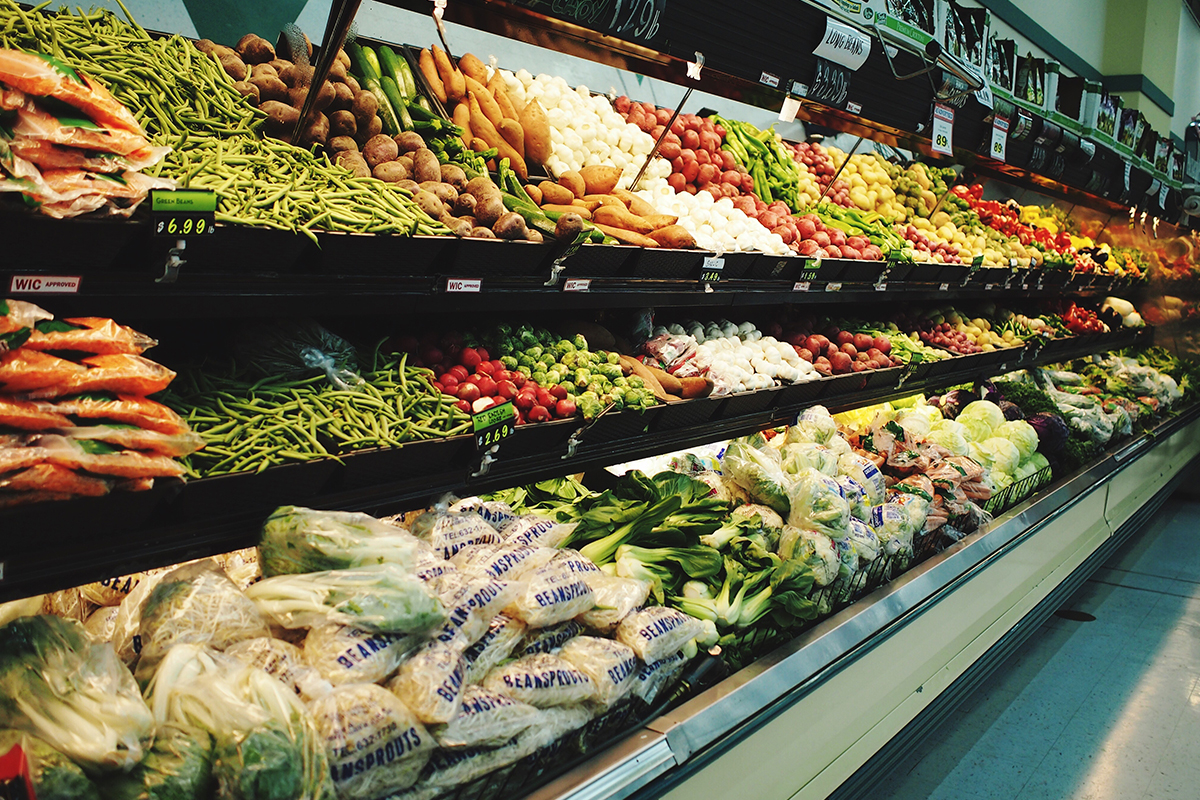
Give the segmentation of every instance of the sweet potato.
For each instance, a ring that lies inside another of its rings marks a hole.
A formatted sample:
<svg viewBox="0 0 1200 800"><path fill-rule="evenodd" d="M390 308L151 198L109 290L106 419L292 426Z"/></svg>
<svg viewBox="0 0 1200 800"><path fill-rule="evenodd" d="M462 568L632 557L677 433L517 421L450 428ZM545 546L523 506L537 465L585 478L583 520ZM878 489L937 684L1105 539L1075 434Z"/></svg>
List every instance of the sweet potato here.
<svg viewBox="0 0 1200 800"><path fill-rule="evenodd" d="M548 181L543 181L535 187L539 189L542 195L542 202L557 205L571 205L575 197L571 190L561 185Z"/></svg>
<svg viewBox="0 0 1200 800"><path fill-rule="evenodd" d="M613 166L593 165L582 167L579 172L584 181L586 189L586 194L610 194L616 187L621 175L621 169Z"/></svg>
<svg viewBox="0 0 1200 800"><path fill-rule="evenodd" d="M499 69L493 71L491 78L487 81L486 86L494 95L501 90L506 90L506 83L504 78Z"/></svg>
<svg viewBox="0 0 1200 800"><path fill-rule="evenodd" d="M518 122L510 119L502 119L498 127L498 131L513 148L524 157L524 149L525 151L523 130Z"/></svg>
<svg viewBox="0 0 1200 800"><path fill-rule="evenodd" d="M498 150L499 158L508 158L512 169L523 180L528 180L528 170L523 155L515 150L496 129L483 113L474 92L469 92L468 97L471 128L475 135L484 139L490 147L494 147Z"/></svg>
<svg viewBox="0 0 1200 800"><path fill-rule="evenodd" d="M660 246L675 249L694 249L697 245L695 239L688 230L678 225L670 225L653 231L649 234L650 238L657 242Z"/></svg>
<svg viewBox="0 0 1200 800"><path fill-rule="evenodd" d="M542 211L547 212L571 213L578 214L582 219L589 220L593 219L591 211L586 208L574 205L543 204L541 207Z"/></svg>
<svg viewBox="0 0 1200 800"><path fill-rule="evenodd" d="M626 209L609 206L601 206L594 212L593 217L596 222L646 235L655 230L654 226L643 218L633 214Z"/></svg>
<svg viewBox="0 0 1200 800"><path fill-rule="evenodd" d="M539 164L545 164L553 151L549 122L545 110L537 99L533 98L528 102L520 113L518 119L524 132L525 152L530 161Z"/></svg>
<svg viewBox="0 0 1200 800"><path fill-rule="evenodd" d="M641 377L647 387L651 389L657 399L664 403L680 399L667 393L649 368L637 360L621 354L620 361L623 367L628 367L634 375Z"/></svg>
<svg viewBox="0 0 1200 800"><path fill-rule="evenodd" d="M656 230L662 228L674 225L678 222L678 217L674 215L669 215L653 213L643 215L639 214L638 215L652 225Z"/></svg>
<svg viewBox="0 0 1200 800"><path fill-rule="evenodd" d="M714 387L712 380L706 377L690 377L681 379L681 397L685 399L690 399L706 397L710 395Z"/></svg>
<svg viewBox="0 0 1200 800"><path fill-rule="evenodd" d="M447 101L446 89L440 76L432 54L429 49L422 49L418 58L418 66L426 83L433 94L444 105Z"/></svg>
<svg viewBox="0 0 1200 800"><path fill-rule="evenodd" d="M624 202L631 212L640 216L644 216L657 213L655 208L649 203L632 192L622 189L614 189L611 194Z"/></svg>
<svg viewBox="0 0 1200 800"><path fill-rule="evenodd" d="M651 365L646 366L655 377L666 392L676 395L683 396L683 385L679 379L667 372Z"/></svg>
<svg viewBox="0 0 1200 800"><path fill-rule="evenodd" d="M573 171L567 171L558 176L558 183L571 191L575 198L581 198L588 193L586 190L586 184L579 172Z"/></svg>
<svg viewBox="0 0 1200 800"><path fill-rule="evenodd" d="M481 84L486 84L488 80L487 68L483 62L477 57L470 53L464 53L458 60L458 67L465 77L473 79Z"/></svg>
<svg viewBox="0 0 1200 800"><path fill-rule="evenodd" d="M504 118L515 121L519 123L520 119L519 113L515 107L507 91L506 87L501 86L501 88L494 90L494 96Z"/></svg>
<svg viewBox="0 0 1200 800"><path fill-rule="evenodd" d="M504 117L491 92L481 83L470 77L465 77L466 91L475 93L477 99L483 112L492 124L498 128Z"/></svg>
<svg viewBox="0 0 1200 800"><path fill-rule="evenodd" d="M615 238L624 243L644 247L658 247L658 243L653 239L641 234L621 228L611 226L597 222L593 220L592 225L604 233Z"/></svg>
<svg viewBox="0 0 1200 800"><path fill-rule="evenodd" d="M593 212L603 205L596 201L590 201L579 198L575 198L571 204L574 207L585 209L589 212Z"/></svg>
<svg viewBox="0 0 1200 800"><path fill-rule="evenodd" d="M461 101L453 108L452 117L454 123L463 129L462 140L464 144L469 147L473 136L470 126L470 113L469 104L465 101Z"/></svg>
<svg viewBox="0 0 1200 800"><path fill-rule="evenodd" d="M611 194L589 194L580 199L586 202L596 203L599 206L609 205L614 206L619 206L623 208L628 208L619 198Z"/></svg>
<svg viewBox="0 0 1200 800"><path fill-rule="evenodd" d="M531 184L523 187L526 193L535 204L540 206L544 200L541 189Z"/></svg>
<svg viewBox="0 0 1200 800"><path fill-rule="evenodd" d="M461 100L466 95L465 77L453 64L445 52L435 44L431 50L437 72L442 81L447 99L442 102Z"/></svg>

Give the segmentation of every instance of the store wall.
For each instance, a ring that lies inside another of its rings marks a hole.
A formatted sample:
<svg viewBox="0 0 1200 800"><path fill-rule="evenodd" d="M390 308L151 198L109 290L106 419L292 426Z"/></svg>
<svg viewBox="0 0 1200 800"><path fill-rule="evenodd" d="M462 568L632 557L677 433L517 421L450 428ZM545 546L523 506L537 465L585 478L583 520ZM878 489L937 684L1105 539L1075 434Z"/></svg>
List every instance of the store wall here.
<svg viewBox="0 0 1200 800"><path fill-rule="evenodd" d="M1175 105L1175 113L1172 120L1171 132L1181 139L1191 118L1200 113L1200 26L1186 8L1181 16L1177 46L1174 101Z"/></svg>

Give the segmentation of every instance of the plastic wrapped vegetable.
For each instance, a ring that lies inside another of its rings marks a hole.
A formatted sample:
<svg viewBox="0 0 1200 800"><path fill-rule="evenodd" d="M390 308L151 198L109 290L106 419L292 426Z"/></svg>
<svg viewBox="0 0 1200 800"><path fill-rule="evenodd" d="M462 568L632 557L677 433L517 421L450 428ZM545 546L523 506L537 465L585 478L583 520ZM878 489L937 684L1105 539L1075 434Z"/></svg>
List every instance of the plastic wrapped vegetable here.
<svg viewBox="0 0 1200 800"><path fill-rule="evenodd" d="M159 724L184 724L204 729L214 738L213 772L217 796L250 800L332 800L334 795L326 753L317 736L310 713L292 691L264 671L204 647L181 643L169 650L147 688L147 699Z"/></svg>
<svg viewBox="0 0 1200 800"><path fill-rule="evenodd" d="M414 524L412 533L419 538L428 542L443 558L450 560L461 548L475 544L498 544L503 540L500 532L481 517L475 514L466 514L430 512L418 518Z"/></svg>
<svg viewBox="0 0 1200 800"><path fill-rule="evenodd" d="M591 609L595 604L593 590L584 576L557 562L552 562L546 566L525 575L522 580L520 590L515 599L512 613L532 628L547 627L573 618Z"/></svg>
<svg viewBox="0 0 1200 800"><path fill-rule="evenodd" d="M245 593L274 623L290 629L311 627L326 621L372 630L400 633L422 633L444 622L447 616L440 600L421 580L409 574L399 565L385 563L355 568L298 575L284 575L268 578L248 587Z"/></svg>
<svg viewBox="0 0 1200 800"><path fill-rule="evenodd" d="M870 508L864 487L854 479L847 476L838 476L836 480L848 505L852 519L856 518L861 520L865 520Z"/></svg>
<svg viewBox="0 0 1200 800"><path fill-rule="evenodd" d="M589 583L594 593L594 607L580 615L579 619L590 628L605 633L613 631L623 619L647 601L651 588L651 583L644 580L603 575L590 579Z"/></svg>
<svg viewBox="0 0 1200 800"><path fill-rule="evenodd" d="M722 460L722 468L754 500L771 508L781 515L787 515L790 509L784 477L777 452L771 448L761 449L752 443L751 437L733 440L729 445Z"/></svg>
<svg viewBox="0 0 1200 800"><path fill-rule="evenodd" d="M206 800L212 796L213 744L208 732L199 728L176 724L158 725L153 746L145 757L131 772L113 774L102 781L102 793L105 800ZM43 795L38 793L39 800L43 800Z"/></svg>
<svg viewBox="0 0 1200 800"><path fill-rule="evenodd" d="M554 653L573 637L583 634L585 630L584 625L577 620L571 620L552 627L528 630L514 650L514 655L519 657L541 653Z"/></svg>
<svg viewBox="0 0 1200 800"><path fill-rule="evenodd" d="M127 668L120 661L111 645L93 643L81 624L48 615L21 617L0 628L0 727L18 729L36 735L92 773L130 768L142 759L153 737L154 720Z"/></svg>
<svg viewBox="0 0 1200 800"><path fill-rule="evenodd" d="M780 452L782 468L785 474L794 476L799 473L802 469L811 468L831 477L836 476L838 468L838 456L831 450L819 444L804 443L786 444Z"/></svg>
<svg viewBox="0 0 1200 800"><path fill-rule="evenodd" d="M514 546L503 545L495 546L482 545L469 558L461 559L462 550L456 558L456 564L460 569L478 575L495 579L513 580L532 570L545 566L558 552L555 548L524 545Z"/></svg>
<svg viewBox="0 0 1200 800"><path fill-rule="evenodd" d="M290 688L307 703L329 692L333 685L323 678L315 668L305 663L302 651L294 645L279 639L269 638L260 638L237 642L226 649L226 653L249 665L263 669Z"/></svg>
<svg viewBox="0 0 1200 800"><path fill-rule="evenodd" d="M797 417L787 431L785 440L787 444L802 443L826 444L837 435L837 424L826 408L819 405L805 408Z"/></svg>
<svg viewBox="0 0 1200 800"><path fill-rule="evenodd" d="M1017 446L1021 460L1028 459L1037 449L1039 442L1037 431L1027 422L1023 420L1011 420L1003 423L994 430L994 436L1006 439Z"/></svg>
<svg viewBox="0 0 1200 800"><path fill-rule="evenodd" d="M477 497L470 497L458 500L449 507L449 511L456 513L474 513L478 515L495 528L500 530L518 516L507 503L499 501L487 501Z"/></svg>
<svg viewBox="0 0 1200 800"><path fill-rule="evenodd" d="M434 641L429 643L402 664L395 677L388 683L387 688L400 699L424 724L447 723L458 710L458 701L465 679L466 666L459 651L439 642Z"/></svg>
<svg viewBox="0 0 1200 800"><path fill-rule="evenodd" d="M807 530L789 525L785 528L780 541L779 556L785 560L795 560L807 565L813 570L816 586L826 586L838 578L841 567L841 559L833 544L833 540L826 534L813 530Z"/></svg>
<svg viewBox="0 0 1200 800"><path fill-rule="evenodd" d="M888 502L872 507L868 523L875 533L884 553L894 556L912 553L912 541L917 528L913 526L911 517L904 507L896 503Z"/></svg>
<svg viewBox="0 0 1200 800"><path fill-rule="evenodd" d="M499 692L473 685L465 687L460 698L458 711L448 723L430 729L440 746L450 748L473 747L497 747L503 745L519 733L542 720L544 712Z"/></svg>
<svg viewBox="0 0 1200 800"><path fill-rule="evenodd" d="M283 506L274 511L264 525L259 546L261 567L264 576L304 573L357 567L370 564L393 563L412 570L421 543L405 530L360 513L315 510L292 506Z"/></svg>
<svg viewBox="0 0 1200 800"><path fill-rule="evenodd" d="M589 676L559 656L544 653L526 656L496 668L487 676L483 684L485 688L502 693L539 708L576 704L595 698L596 686Z"/></svg>
<svg viewBox="0 0 1200 800"><path fill-rule="evenodd" d="M851 478L865 489L867 501L873 505L883 501L885 488L885 479L875 463L869 459L857 453L852 452L839 457L839 474Z"/></svg>
<svg viewBox="0 0 1200 800"><path fill-rule="evenodd" d="M675 609L653 606L631 614L618 626L615 638L631 647L643 662L652 663L668 656L683 648L689 641L701 635L703 628L700 621Z"/></svg>
<svg viewBox="0 0 1200 800"><path fill-rule="evenodd" d="M465 679L468 684L479 683L493 667L507 659L521 640L528 627L517 618L501 612L493 618L483 636L462 654L466 668Z"/></svg>
<svg viewBox="0 0 1200 800"><path fill-rule="evenodd" d="M141 649L136 675L142 686L148 681L159 661L173 645L180 643L207 645L219 651L240 640L270 636L270 631L266 621L255 606L211 559L183 566L169 572L152 589L142 609L139 630Z"/></svg>
<svg viewBox="0 0 1200 800"><path fill-rule="evenodd" d="M417 779L436 745L433 739L415 715L393 694L374 684L355 684L340 687L313 704L311 708L317 734L325 749L338 797L344 800L373 800L410 787Z"/></svg>
<svg viewBox="0 0 1200 800"><path fill-rule="evenodd" d="M623 698L631 689L640 665L638 658L630 646L614 640L589 636L579 636L567 643L560 652L560 656L589 676L596 687L595 701L603 708L610 707Z"/></svg>
<svg viewBox="0 0 1200 800"><path fill-rule="evenodd" d="M315 668L325 680L336 686L350 683L377 682L384 680L393 673L407 656L422 644L421 637L398 634L373 632L333 623L324 623L311 629L304 640L303 653L305 662Z"/></svg>
<svg viewBox="0 0 1200 800"><path fill-rule="evenodd" d="M859 561L859 568L863 569L878 556L880 548L880 540L872 528L864 522L857 519L851 519L849 531L849 539L853 542Z"/></svg>
<svg viewBox="0 0 1200 800"><path fill-rule="evenodd" d="M462 651L474 644L485 634L492 619L513 601L522 588L522 584L508 581L497 581L485 578L471 578L461 573L453 573L443 577L440 596L447 611L447 621L432 633L432 638Z"/></svg>
<svg viewBox="0 0 1200 800"><path fill-rule="evenodd" d="M789 525L799 528L819 531L829 537L837 539L843 538L847 535L850 516L849 506L836 480L813 469L807 467L796 474L789 491L791 511L788 521Z"/></svg>
<svg viewBox="0 0 1200 800"><path fill-rule="evenodd" d="M100 800L101 796L96 786L77 764L44 741L27 733L11 730L0 730L0 758L11 751L13 747L20 745L25 755L31 785L38 800Z"/></svg>
<svg viewBox="0 0 1200 800"><path fill-rule="evenodd" d="M992 437L973 447L970 457L989 469L991 473L1000 473L1011 478L1021 460L1021 455L1018 446L1007 439L998 437Z"/></svg>
<svg viewBox="0 0 1200 800"><path fill-rule="evenodd" d="M505 545L514 546L527 546L557 548L567 540L576 527L576 523L558 523L551 519L534 515L523 515L510 520L501 530Z"/></svg>

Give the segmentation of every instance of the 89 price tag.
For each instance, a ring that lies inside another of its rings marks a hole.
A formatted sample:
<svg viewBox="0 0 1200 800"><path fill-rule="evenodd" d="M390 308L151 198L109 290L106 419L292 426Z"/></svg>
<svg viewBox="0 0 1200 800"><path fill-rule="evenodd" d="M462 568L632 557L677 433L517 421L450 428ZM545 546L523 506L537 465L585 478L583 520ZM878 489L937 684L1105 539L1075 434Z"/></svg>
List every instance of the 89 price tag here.
<svg viewBox="0 0 1200 800"><path fill-rule="evenodd" d="M1006 161L1006 146L1009 128L1009 121L1002 117L996 116L993 121L991 143L989 154L992 158L1002 162Z"/></svg>
<svg viewBox="0 0 1200 800"><path fill-rule="evenodd" d="M472 423L475 442L477 450L484 451L489 449L511 435L515 429L515 416L513 404L510 400L501 404L496 405L472 415Z"/></svg>
<svg viewBox="0 0 1200 800"><path fill-rule="evenodd" d="M949 156L953 154L953 137L954 109L940 104L935 104L933 111L933 120L931 136L933 152Z"/></svg>
<svg viewBox="0 0 1200 800"><path fill-rule="evenodd" d="M151 206L154 235L175 238L211 234L215 232L215 212L217 199L215 192L198 190L153 190L151 194Z"/></svg>

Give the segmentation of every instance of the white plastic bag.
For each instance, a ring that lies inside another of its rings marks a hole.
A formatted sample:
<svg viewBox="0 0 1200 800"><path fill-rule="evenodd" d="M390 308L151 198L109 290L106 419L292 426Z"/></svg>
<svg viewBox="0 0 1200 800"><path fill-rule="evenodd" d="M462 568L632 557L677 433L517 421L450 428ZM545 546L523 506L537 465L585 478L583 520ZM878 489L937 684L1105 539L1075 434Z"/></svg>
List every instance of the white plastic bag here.
<svg viewBox="0 0 1200 800"><path fill-rule="evenodd" d="M640 663L631 647L618 641L590 636L579 636L567 643L559 653L560 657L572 664L590 677L596 688L595 701L605 708L611 707L625 696L633 686Z"/></svg>
<svg viewBox="0 0 1200 800"><path fill-rule="evenodd" d="M682 649L687 643L701 634L703 629L700 621L678 610L655 605L629 615L617 628L616 639L630 646L643 662L653 663Z"/></svg>
<svg viewBox="0 0 1200 800"><path fill-rule="evenodd" d="M428 643L401 665L395 677L386 685L424 724L447 723L456 713L465 677L465 665L459 651L445 644L436 641Z"/></svg>
<svg viewBox="0 0 1200 800"><path fill-rule="evenodd" d="M494 669L486 678L483 685L490 690L502 693L539 708L576 704L595 698L596 686L588 675L559 656L548 654L537 654L524 657Z"/></svg>
<svg viewBox="0 0 1200 800"><path fill-rule="evenodd" d="M396 670L405 658L422 644L421 637L398 634L373 632L333 623L323 623L311 629L304 640L303 653L305 662L317 669L321 676L335 686L353 683L375 683L385 680Z"/></svg>
<svg viewBox="0 0 1200 800"><path fill-rule="evenodd" d="M431 729L440 746L450 748L473 747L499 747L530 726L539 724L545 713L530 705L513 699L507 695L476 685L472 685L465 688L460 699L458 711L450 721L444 725Z"/></svg>

